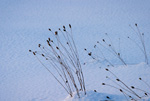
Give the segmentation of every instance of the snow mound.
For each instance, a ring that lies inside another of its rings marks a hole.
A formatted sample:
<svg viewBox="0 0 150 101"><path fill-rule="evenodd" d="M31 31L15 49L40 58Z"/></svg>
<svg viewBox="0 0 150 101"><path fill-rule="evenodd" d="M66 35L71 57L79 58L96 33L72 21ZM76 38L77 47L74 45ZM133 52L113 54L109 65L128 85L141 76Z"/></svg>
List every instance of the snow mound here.
<svg viewBox="0 0 150 101"><path fill-rule="evenodd" d="M103 93L93 91L89 90L91 91L87 91L87 93L85 96L83 92L80 92L80 99L77 94L78 93L74 93L73 97L68 96L63 100L66 101L103 101L106 100L104 101L109 100L118 101L116 100L121 101L125 101L127 100L123 97L125 96L120 95L116 95Z"/></svg>

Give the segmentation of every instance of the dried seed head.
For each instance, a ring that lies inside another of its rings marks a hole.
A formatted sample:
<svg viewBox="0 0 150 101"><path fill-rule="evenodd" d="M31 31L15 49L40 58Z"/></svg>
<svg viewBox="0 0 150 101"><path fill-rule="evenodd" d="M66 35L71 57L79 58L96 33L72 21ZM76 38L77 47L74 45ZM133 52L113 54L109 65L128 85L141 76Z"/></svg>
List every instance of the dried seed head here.
<svg viewBox="0 0 150 101"><path fill-rule="evenodd" d="M45 57L43 53L42 55L44 57Z"/></svg>
<svg viewBox="0 0 150 101"><path fill-rule="evenodd" d="M40 44L37 46L40 47L42 45Z"/></svg>
<svg viewBox="0 0 150 101"><path fill-rule="evenodd" d="M136 87L132 86L130 87L133 89Z"/></svg>
<svg viewBox="0 0 150 101"><path fill-rule="evenodd" d="M33 54L34 55L36 55L34 51Z"/></svg>
<svg viewBox="0 0 150 101"><path fill-rule="evenodd" d="M47 43L49 43L49 40L47 40Z"/></svg>
<svg viewBox="0 0 150 101"><path fill-rule="evenodd" d="M50 38L47 39L50 41Z"/></svg>
<svg viewBox="0 0 150 101"><path fill-rule="evenodd" d="M63 29L63 31L66 31L66 29Z"/></svg>
<svg viewBox="0 0 150 101"><path fill-rule="evenodd" d="M121 80L117 79L115 80L119 81Z"/></svg>
<svg viewBox="0 0 150 101"><path fill-rule="evenodd" d="M102 83L102 85L105 85L105 83Z"/></svg>
<svg viewBox="0 0 150 101"><path fill-rule="evenodd" d="M137 23L135 23L135 26L137 26Z"/></svg>
<svg viewBox="0 0 150 101"><path fill-rule="evenodd" d="M59 47L57 47L55 48L59 50Z"/></svg>
<svg viewBox="0 0 150 101"><path fill-rule="evenodd" d="M92 54L92 52L88 53L89 56L93 55Z"/></svg>
<svg viewBox="0 0 150 101"><path fill-rule="evenodd" d="M110 97L106 96L107 99L110 99Z"/></svg>
<svg viewBox="0 0 150 101"><path fill-rule="evenodd" d="M62 27L65 29L65 26Z"/></svg>
<svg viewBox="0 0 150 101"><path fill-rule="evenodd" d="M105 70L108 71L110 70L106 68Z"/></svg>
<svg viewBox="0 0 150 101"><path fill-rule="evenodd" d="M120 91L121 92L123 92L121 88Z"/></svg>
<svg viewBox="0 0 150 101"><path fill-rule="evenodd" d="M147 95L147 93L143 93L146 95Z"/></svg>
<svg viewBox="0 0 150 101"><path fill-rule="evenodd" d="M71 28L71 24L69 24L70 29Z"/></svg>
<svg viewBox="0 0 150 101"><path fill-rule="evenodd" d="M30 49L29 52L32 52Z"/></svg>
<svg viewBox="0 0 150 101"><path fill-rule="evenodd" d="M55 31L55 35L58 35L58 33L59 32Z"/></svg>
<svg viewBox="0 0 150 101"><path fill-rule="evenodd" d="M50 45L52 44L48 43L49 46L52 46Z"/></svg>
<svg viewBox="0 0 150 101"><path fill-rule="evenodd" d="M48 30L51 31L50 27Z"/></svg>

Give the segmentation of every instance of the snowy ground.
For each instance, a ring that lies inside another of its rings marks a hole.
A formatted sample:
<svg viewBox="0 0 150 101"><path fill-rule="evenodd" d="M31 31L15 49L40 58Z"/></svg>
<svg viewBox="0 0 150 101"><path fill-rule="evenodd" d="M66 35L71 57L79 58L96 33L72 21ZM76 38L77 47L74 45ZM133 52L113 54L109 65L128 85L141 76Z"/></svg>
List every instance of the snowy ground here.
<svg viewBox="0 0 150 101"><path fill-rule="evenodd" d="M104 33L108 33L117 49L118 49L118 40L120 37L120 45L121 53L124 59L130 66L125 67L115 58L110 54L108 55L109 60L118 66L108 68L112 71L123 81L128 85L131 86L133 85L145 90L150 91L138 78L140 77L144 79L150 85L150 67L144 64L144 59L143 55L136 45L127 38L127 36L130 36L140 44L135 35L133 30L129 26L130 23L133 27L135 23L138 23L140 30L145 33L145 38L146 48L148 52L148 56L150 57L150 45L149 47L150 31L149 32L150 24L149 20L150 16L150 0L92 0L41 0L34 0L30 1L24 0L0 0L0 67L0 101L61 101L65 99L68 95L64 90L57 82L42 66L36 59L33 55L32 55L27 51L30 49L36 50L39 43L44 44L46 43L46 39L49 37L49 33L48 28L52 28L52 30L56 30L64 25L72 24L74 37L75 39L80 56L80 59L82 63L91 61L84 49L85 48L89 49L90 51L94 51L93 47L97 40L101 40L106 37ZM120 98L124 101L124 96L120 92L113 88L100 85L102 82L113 84L110 80L106 79L106 75L112 77L111 74L105 71L106 67L102 64L100 65L92 62L87 64L88 65L83 65L83 69L85 77L86 86L89 93L87 94L94 96L100 96L95 98L95 100L105 98L105 96L109 96L115 99ZM97 90L96 95L92 93L93 90ZM103 67L100 70L99 66ZM75 101L78 98L74 97ZM83 99L87 100L85 96ZM104 51L106 55L108 53Z"/></svg>

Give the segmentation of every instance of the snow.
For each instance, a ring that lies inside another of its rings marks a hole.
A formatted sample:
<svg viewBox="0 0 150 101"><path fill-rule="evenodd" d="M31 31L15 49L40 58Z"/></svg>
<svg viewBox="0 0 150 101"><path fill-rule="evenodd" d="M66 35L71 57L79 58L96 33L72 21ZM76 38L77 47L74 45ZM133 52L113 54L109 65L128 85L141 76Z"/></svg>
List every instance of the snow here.
<svg viewBox="0 0 150 101"><path fill-rule="evenodd" d="M30 1L26 0L0 0L0 70L0 101L54 101L73 100L77 101L78 100L106 100L106 96L108 96L115 100L126 100L122 93L116 89L106 86L101 85L103 82L117 86L116 84L115 84L105 76L111 77L114 81L115 80L114 76L110 73L104 69L107 68L115 74L125 83L129 86L135 86L138 88L145 90L150 93L148 87L144 83L139 80L140 77L150 85L150 67L144 63L144 57L142 53L138 47L126 37L130 36L133 39L137 41L140 46L141 44L138 39L135 35L133 30L129 27L129 23L135 29L137 28L133 25L136 23L138 24L140 31L145 33L145 38L146 48L148 53L148 57L150 57L150 45L149 47L150 31L149 32L150 25L149 21L150 15L150 0L91 0L46 0L34 0ZM68 23L72 25L75 41L79 52L81 63L87 62L87 64L82 66L85 79L86 87L87 91L87 95L84 96L81 91L82 98L78 99L75 93L73 98L70 98L65 91L57 82L42 66L38 61L32 54L27 51L30 49L37 50L38 43L46 44L46 40L50 35L48 28L50 28L54 31L63 26L64 25L68 26ZM121 55L128 65L124 66L121 62L110 53L108 53L103 48L102 50L108 59L113 63L114 63L115 67L107 67L105 63L100 64L90 58L84 50L86 48L94 53L98 55L101 54L93 48L97 41L102 41L102 39L108 40L108 38L105 34L106 32L110 36L117 51L119 51L119 47L118 40L120 37L120 49ZM140 91L136 91L141 95L142 95ZM150 98L145 98L146 100L150 100ZM94 92L95 89L98 92Z"/></svg>

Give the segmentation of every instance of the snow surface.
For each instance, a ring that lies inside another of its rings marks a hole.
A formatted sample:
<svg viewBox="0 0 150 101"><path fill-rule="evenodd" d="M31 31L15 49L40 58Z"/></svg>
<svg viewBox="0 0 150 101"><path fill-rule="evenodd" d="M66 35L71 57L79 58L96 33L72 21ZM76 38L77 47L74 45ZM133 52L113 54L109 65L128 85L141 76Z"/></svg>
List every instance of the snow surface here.
<svg viewBox="0 0 150 101"><path fill-rule="evenodd" d="M149 27L150 29L150 24L149 20L150 16L150 0L82 0L34 0L30 1L26 0L0 0L0 101L62 101L68 96L64 89L60 86L57 82L42 66L36 59L33 55L28 52L29 49L37 50L37 46L39 43L46 44L46 39L50 36L48 29L56 30L64 25L72 24L75 41L80 55L80 59L82 63L87 62L89 63L83 67L82 65L85 77L86 88L90 97L93 96L100 96L102 98L107 95L115 99L120 98L124 99L122 94L118 91L110 87L105 87L100 84L103 82L114 84L109 80L105 78L112 75L105 71L105 64L98 64L90 60L83 48L86 48L91 51L94 51L93 47L97 40L101 40L106 37L104 33L108 33L110 36L114 44L118 50L118 40L120 37L120 47L122 56L126 62L131 65L126 67L122 66L122 63L115 58L110 54L108 54L108 58L117 66L110 68L115 74L129 86L133 85L137 86L142 89L149 91L138 79L140 76L144 80L150 85L150 67L143 63L144 61L144 57L142 53L134 43L127 39L127 36L130 36L140 44L135 35L133 30L129 26L130 23L133 27L135 23L138 23L140 30L145 33L145 38L146 48L148 51L148 56L150 56L150 48L149 44L150 34ZM97 90L96 95L92 93L93 90ZM82 99L87 100L87 98L85 97ZM74 97L75 101L78 98ZM94 98L99 100L99 97ZM104 51L106 55L108 53Z"/></svg>

